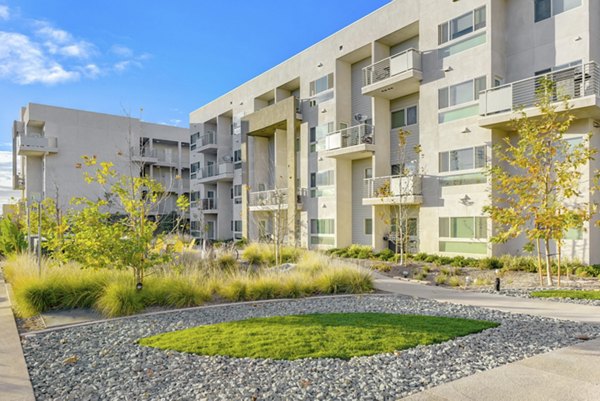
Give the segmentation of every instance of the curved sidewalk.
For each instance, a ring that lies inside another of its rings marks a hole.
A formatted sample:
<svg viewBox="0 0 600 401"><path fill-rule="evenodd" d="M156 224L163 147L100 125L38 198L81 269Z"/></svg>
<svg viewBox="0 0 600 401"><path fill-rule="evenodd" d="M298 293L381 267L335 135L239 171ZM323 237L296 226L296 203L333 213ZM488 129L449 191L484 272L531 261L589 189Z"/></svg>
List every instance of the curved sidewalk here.
<svg viewBox="0 0 600 401"><path fill-rule="evenodd" d="M10 303L6 286L4 280L0 279L0 401L34 401L35 399L27 368L23 354L20 340Z"/></svg>
<svg viewBox="0 0 600 401"><path fill-rule="evenodd" d="M483 372L435 387L403 399L403 401L590 401L600 401L600 338L544 354L539 355ZM482 307L514 313L519 313L596 324L600 324L600 307L512 297L456 290L402 281L375 274L375 287L383 291L446 302Z"/></svg>

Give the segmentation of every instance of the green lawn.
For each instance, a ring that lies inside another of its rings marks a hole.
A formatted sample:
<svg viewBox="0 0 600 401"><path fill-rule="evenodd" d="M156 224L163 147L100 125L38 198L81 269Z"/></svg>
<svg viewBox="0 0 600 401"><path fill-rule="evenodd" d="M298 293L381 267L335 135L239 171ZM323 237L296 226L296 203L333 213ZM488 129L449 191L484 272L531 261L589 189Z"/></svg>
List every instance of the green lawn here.
<svg viewBox="0 0 600 401"><path fill-rule="evenodd" d="M535 297L546 298L564 298L581 299L600 300L600 290L546 290L542 291L531 292L531 296Z"/></svg>
<svg viewBox="0 0 600 401"><path fill-rule="evenodd" d="M416 346L443 342L457 337L479 332L489 328L497 327L498 323L465 319L425 316L373 313L333 313L260 318L203 326L158 335L138 340L141 345L202 355L219 355L235 357L266 358L292 360L303 358L335 358L348 359L354 356L364 356L391 352Z"/></svg>

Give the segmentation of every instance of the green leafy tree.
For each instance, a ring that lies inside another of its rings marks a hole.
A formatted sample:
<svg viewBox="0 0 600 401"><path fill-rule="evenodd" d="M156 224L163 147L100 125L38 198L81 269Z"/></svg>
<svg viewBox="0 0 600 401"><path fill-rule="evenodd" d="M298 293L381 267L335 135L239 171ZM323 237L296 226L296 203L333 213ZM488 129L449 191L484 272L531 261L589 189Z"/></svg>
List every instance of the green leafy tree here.
<svg viewBox="0 0 600 401"><path fill-rule="evenodd" d="M584 168L597 152L589 144L589 135L577 143L567 141L565 135L575 118L569 107L567 98L563 98L560 112L556 104L556 89L553 81L543 80L539 85L537 106L540 116L531 119L523 110L513 124L517 136L513 142L508 135L494 148L495 164L488 170L492 185L491 204L483 209L496 224L496 231L491 241L503 242L524 234L529 241L528 248L537 250L540 284L543 285L542 260L542 249L544 254L547 283L552 286L551 259L551 244L555 244L557 252L559 286L561 252L565 234L570 229L579 228L592 217L595 207L586 200L585 193L587 185L584 181Z"/></svg>
<svg viewBox="0 0 600 401"><path fill-rule="evenodd" d="M97 184L104 189L105 197L97 200L78 199L74 202L80 206L80 210L74 210L69 217L70 231L66 256L71 259L81 262L84 267L99 268L132 269L136 283L142 283L146 272L152 267L169 260L170 254L167 249L158 249L156 245L158 237L156 233L160 222L152 218L166 197L165 190L160 183L146 177L118 175L110 162L98 162L95 157L83 156L85 164L91 171L84 171L84 179L90 184ZM182 217L190 206L186 196L180 196L176 203Z"/></svg>
<svg viewBox="0 0 600 401"><path fill-rule="evenodd" d="M21 252L27 248L26 238L20 223L19 219L11 216L3 216L0 220L0 254L5 255Z"/></svg>

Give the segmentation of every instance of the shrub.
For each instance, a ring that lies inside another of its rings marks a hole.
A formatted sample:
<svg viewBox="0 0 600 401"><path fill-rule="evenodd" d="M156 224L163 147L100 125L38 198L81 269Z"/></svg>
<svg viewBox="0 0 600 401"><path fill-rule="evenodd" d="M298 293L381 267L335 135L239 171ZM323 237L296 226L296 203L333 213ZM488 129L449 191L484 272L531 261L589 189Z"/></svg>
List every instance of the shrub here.
<svg viewBox="0 0 600 401"><path fill-rule="evenodd" d="M233 255L229 254L224 254L222 255L221 255L216 258L216 262L219 269L226 271L230 271L234 270L237 266L237 261L235 257Z"/></svg>
<svg viewBox="0 0 600 401"><path fill-rule="evenodd" d="M249 280L246 287L246 300L258 300L271 299L280 297L284 297L287 295L282 290L283 286L281 281L274 277L262 276L263 277L258 277L253 280Z"/></svg>
<svg viewBox="0 0 600 401"><path fill-rule="evenodd" d="M248 283L248 279L241 277L237 277L227 282L222 284L217 290L219 295L226 300L232 301L236 302L245 300L246 298Z"/></svg>
<svg viewBox="0 0 600 401"><path fill-rule="evenodd" d="M488 270L501 269L503 266L501 260L495 257L489 257L481 259L479 261L478 267L483 270Z"/></svg>
<svg viewBox="0 0 600 401"><path fill-rule="evenodd" d="M447 282L449 286L456 287L461 286L463 283L461 279L457 276L452 276L450 277L449 277Z"/></svg>
<svg viewBox="0 0 600 401"><path fill-rule="evenodd" d="M419 272L414 275L414 278L417 280L423 281L427 279L428 274L424 272Z"/></svg>
<svg viewBox="0 0 600 401"><path fill-rule="evenodd" d="M425 257L424 262L429 263L436 263L438 260L438 256L436 255L429 255Z"/></svg>
<svg viewBox="0 0 600 401"><path fill-rule="evenodd" d="M389 249L384 249L375 255L378 259L384 261L388 261L394 258L396 254L395 253L395 252Z"/></svg>
<svg viewBox="0 0 600 401"><path fill-rule="evenodd" d="M392 266L388 264L384 263L377 263L373 265L372 264L371 268L378 271L383 272L388 272L392 270Z"/></svg>
<svg viewBox="0 0 600 401"><path fill-rule="evenodd" d="M422 267L422 272L427 273L429 273L431 271L431 267L426 265Z"/></svg>
<svg viewBox="0 0 600 401"><path fill-rule="evenodd" d="M439 266L440 265L449 265L453 262L453 258L445 256L439 256L435 261L434 259L434 263Z"/></svg>
<svg viewBox="0 0 600 401"><path fill-rule="evenodd" d="M283 246L280 248L281 254L281 262L284 263L296 263L299 259L303 252L298 248L290 246ZM273 260L274 258L274 253L273 255Z"/></svg>
<svg viewBox="0 0 600 401"><path fill-rule="evenodd" d="M588 266L583 266L576 268L575 273L578 277L596 277L600 278L600 265L592 265Z"/></svg>
<svg viewBox="0 0 600 401"><path fill-rule="evenodd" d="M516 271L533 272L537 272L537 263L535 259L531 257L519 256L504 255L500 258L500 262L502 265L502 269L506 271Z"/></svg>
<svg viewBox="0 0 600 401"><path fill-rule="evenodd" d="M245 248L242 253L242 258L252 265L262 265L267 263L271 258L271 253L272 253L267 244L252 243Z"/></svg>
<svg viewBox="0 0 600 401"><path fill-rule="evenodd" d="M343 266L335 266L327 270L320 272L315 278L315 284L318 291L324 294L336 294L357 293L368 292L373 289L373 285L370 273L355 268Z"/></svg>
<svg viewBox="0 0 600 401"><path fill-rule="evenodd" d="M122 316L135 314L141 312L144 308L144 297L147 290L138 291L130 280L125 281L113 281L106 287L104 292L98 299L96 303L96 308L104 315L110 317Z"/></svg>
<svg viewBox="0 0 600 401"><path fill-rule="evenodd" d="M442 273L442 274L437 275L435 278L435 283L439 285L441 285L445 284L448 278L447 275L446 275Z"/></svg>
<svg viewBox="0 0 600 401"><path fill-rule="evenodd" d="M317 272L327 267L332 262L331 258L319 253L313 252L305 252L300 258L296 266L297 269L301 271L307 271L313 273Z"/></svg>

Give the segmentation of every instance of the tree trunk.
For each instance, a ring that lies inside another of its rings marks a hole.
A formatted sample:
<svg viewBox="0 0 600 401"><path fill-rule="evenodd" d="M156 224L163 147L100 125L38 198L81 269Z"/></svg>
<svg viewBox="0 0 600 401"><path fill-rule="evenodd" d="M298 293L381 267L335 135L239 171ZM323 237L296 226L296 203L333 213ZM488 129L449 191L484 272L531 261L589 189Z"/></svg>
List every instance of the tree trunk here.
<svg viewBox="0 0 600 401"><path fill-rule="evenodd" d="M537 254L537 260L538 268L539 280L540 286L543 286L543 277L542 268L541 251L541 247L540 240L538 237L537 242L537 247L536 245Z"/></svg>
<svg viewBox="0 0 600 401"><path fill-rule="evenodd" d="M561 283L561 240L557 241L557 287L559 287L560 289Z"/></svg>
<svg viewBox="0 0 600 401"><path fill-rule="evenodd" d="M549 240L544 240L546 255L545 254L546 264L546 273L547 285L549 286L553 286L552 274L551 270L550 251L550 245Z"/></svg>

